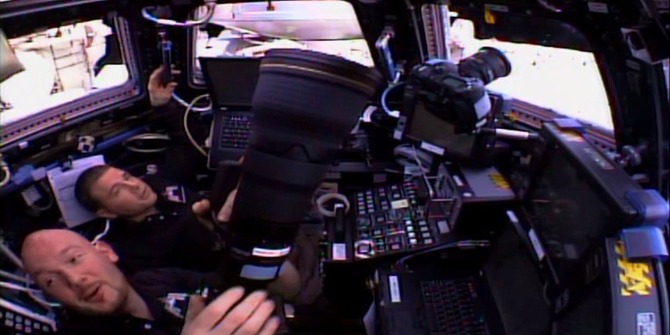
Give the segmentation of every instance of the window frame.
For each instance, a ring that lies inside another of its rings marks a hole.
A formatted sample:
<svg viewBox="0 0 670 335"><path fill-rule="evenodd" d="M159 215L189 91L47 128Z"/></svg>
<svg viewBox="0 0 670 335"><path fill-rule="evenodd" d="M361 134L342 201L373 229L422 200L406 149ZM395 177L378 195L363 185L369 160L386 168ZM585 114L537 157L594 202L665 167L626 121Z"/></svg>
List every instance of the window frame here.
<svg viewBox="0 0 670 335"><path fill-rule="evenodd" d="M519 123L537 130L541 128L542 122L549 121L557 117L571 117L562 114L554 110L536 105L513 97L512 112ZM617 151L614 130L607 129L583 120L577 119L585 128L587 137L604 153L612 157L617 155ZM444 27L445 21L443 12L436 12L442 9L437 6L429 8L425 8L422 19L432 21L427 24L424 22L423 27L424 31L427 27L432 27L434 31L446 32L451 29ZM426 35L426 45L432 45L439 47L443 44L448 46L448 41L430 41L428 37L441 37L448 38L447 34L438 34L432 32ZM449 17L447 22L452 23L459 18L472 21L476 25L479 22L468 16L466 11L463 16L457 17ZM608 103L610 110L611 117L614 118L611 103L608 95ZM603 73L600 73L604 86L605 84L605 78L603 78ZM449 48L445 47L446 51L449 52ZM578 48L575 50L585 51ZM475 25L475 31L477 31L477 27ZM601 72L600 67L597 71Z"/></svg>
<svg viewBox="0 0 670 335"><path fill-rule="evenodd" d="M17 146L24 146L32 140L54 132L111 110L128 106L144 98L146 93L142 83L143 79L135 39L130 31L131 25L129 21L116 12L109 12L100 14L99 18L108 17L113 24L112 29L117 40L124 64L128 70L129 78L124 84L114 87L106 88L60 105L45 109L38 113L12 122L2 126L2 132L0 132L0 152L5 152ZM17 11L8 16L3 16L3 20L9 18L36 12L37 10L32 9L25 11ZM50 10L48 5L45 10ZM87 15L86 22L90 19Z"/></svg>

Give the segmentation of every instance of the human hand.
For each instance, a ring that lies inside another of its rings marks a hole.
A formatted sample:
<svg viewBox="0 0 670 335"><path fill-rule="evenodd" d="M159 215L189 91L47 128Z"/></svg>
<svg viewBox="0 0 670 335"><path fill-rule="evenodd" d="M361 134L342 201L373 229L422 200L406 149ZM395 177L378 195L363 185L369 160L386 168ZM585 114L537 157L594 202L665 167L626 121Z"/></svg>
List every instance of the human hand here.
<svg viewBox="0 0 670 335"><path fill-rule="evenodd" d="M180 335L274 335L279 326L279 318L271 316L274 310L274 302L267 299L267 294L263 292L255 292L250 295L229 312L232 307L243 297L244 289L240 288L233 288L228 290L206 306L203 298L197 295L191 296L185 319L185 324Z"/></svg>
<svg viewBox="0 0 670 335"><path fill-rule="evenodd" d="M210 217L211 205L210 201L208 199L204 199L197 202L192 205L192 210L200 222L204 224L209 227L213 224ZM234 189L228 196L223 206L217 215L217 222L228 222L230 218L235 198L237 193L237 189Z"/></svg>
<svg viewBox="0 0 670 335"><path fill-rule="evenodd" d="M167 104L170 100L177 84L178 83L172 82L168 83L164 85L161 78L161 73L163 69L163 66L161 66L152 73L149 79L148 86L148 90L150 101L152 106L155 107L161 106ZM176 72L171 70L173 74Z"/></svg>

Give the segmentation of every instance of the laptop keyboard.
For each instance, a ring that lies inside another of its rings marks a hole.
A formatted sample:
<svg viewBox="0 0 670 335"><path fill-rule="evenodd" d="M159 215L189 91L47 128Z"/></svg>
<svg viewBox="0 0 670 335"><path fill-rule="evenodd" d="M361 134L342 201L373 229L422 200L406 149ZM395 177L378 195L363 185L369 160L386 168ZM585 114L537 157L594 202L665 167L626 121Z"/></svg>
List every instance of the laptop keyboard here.
<svg viewBox="0 0 670 335"><path fill-rule="evenodd" d="M252 115L231 115L222 117L222 124L220 144L220 148L235 148L244 149L248 146L251 128Z"/></svg>
<svg viewBox="0 0 670 335"><path fill-rule="evenodd" d="M474 286L474 281L470 278L457 279L426 281L421 282L421 287L422 295L426 317L425 321L430 335L471 335L486 334L485 321L482 315L476 312L473 302L477 297Z"/></svg>

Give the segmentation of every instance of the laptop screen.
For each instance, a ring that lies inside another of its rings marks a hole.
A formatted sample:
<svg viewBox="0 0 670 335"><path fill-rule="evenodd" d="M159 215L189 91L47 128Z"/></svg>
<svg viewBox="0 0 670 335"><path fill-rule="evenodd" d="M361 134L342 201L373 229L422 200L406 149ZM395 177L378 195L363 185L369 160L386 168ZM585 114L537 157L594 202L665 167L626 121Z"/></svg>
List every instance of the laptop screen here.
<svg viewBox="0 0 670 335"><path fill-rule="evenodd" d="M203 72L214 107L250 106L259 76L260 58L219 58L201 57L200 60Z"/></svg>

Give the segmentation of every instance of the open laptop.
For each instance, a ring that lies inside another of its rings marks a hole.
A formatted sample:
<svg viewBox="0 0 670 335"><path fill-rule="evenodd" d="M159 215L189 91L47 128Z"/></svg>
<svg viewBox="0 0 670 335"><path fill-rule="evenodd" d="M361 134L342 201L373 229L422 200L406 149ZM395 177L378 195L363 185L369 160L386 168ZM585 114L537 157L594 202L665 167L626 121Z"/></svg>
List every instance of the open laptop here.
<svg viewBox="0 0 670 335"><path fill-rule="evenodd" d="M221 161L228 160L238 160L244 153L248 145L252 120L251 103L259 76L260 58L222 57L201 57L199 60L211 99L214 113L211 146L208 158L208 168L216 169Z"/></svg>

